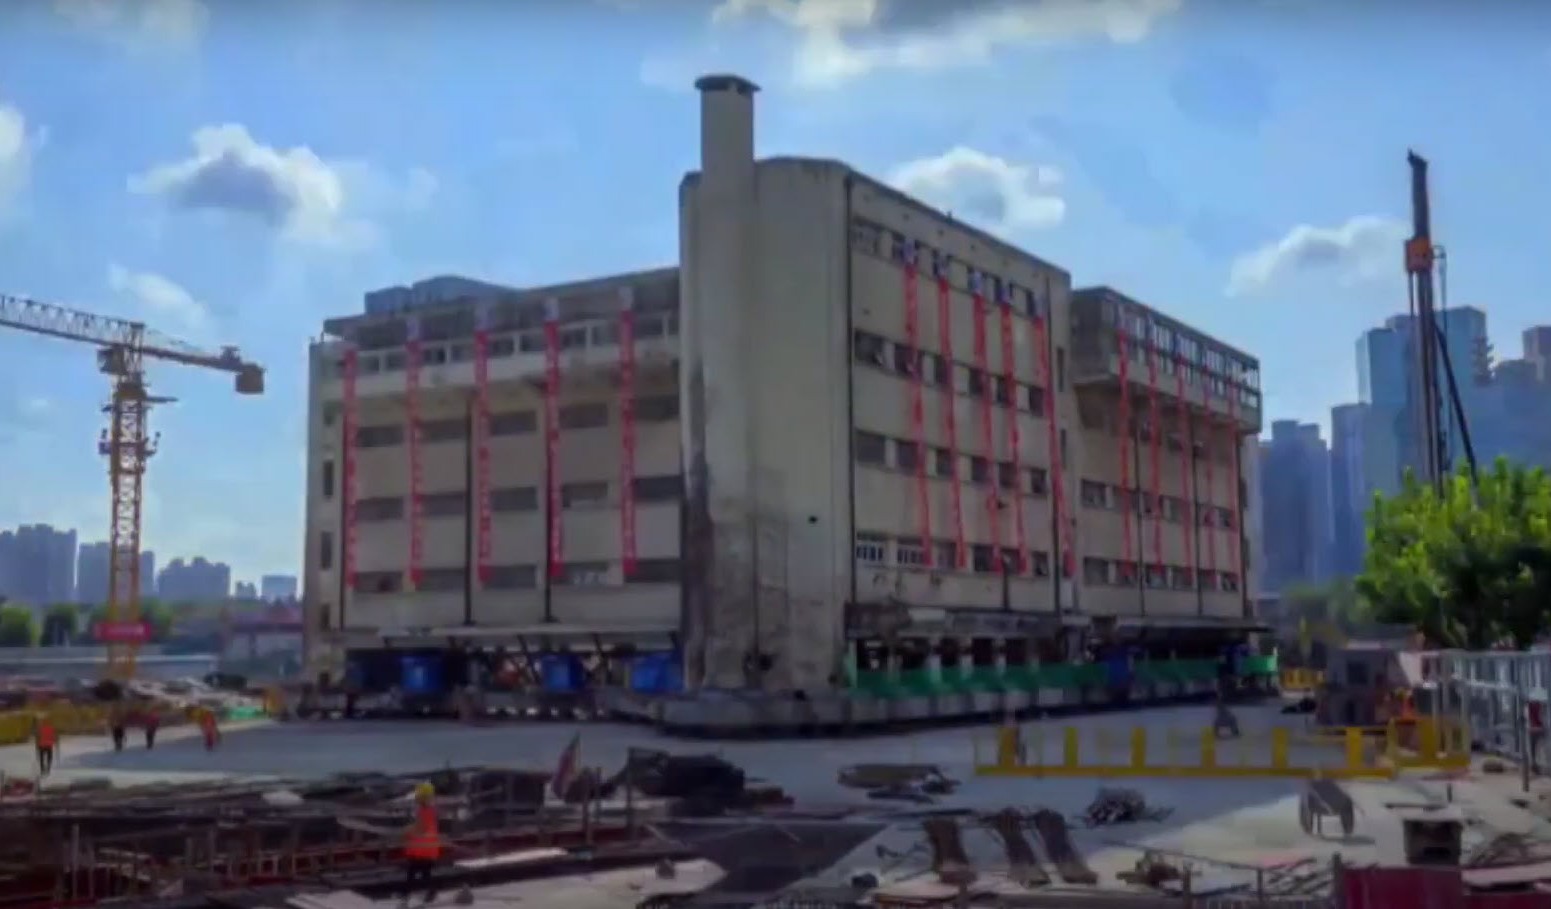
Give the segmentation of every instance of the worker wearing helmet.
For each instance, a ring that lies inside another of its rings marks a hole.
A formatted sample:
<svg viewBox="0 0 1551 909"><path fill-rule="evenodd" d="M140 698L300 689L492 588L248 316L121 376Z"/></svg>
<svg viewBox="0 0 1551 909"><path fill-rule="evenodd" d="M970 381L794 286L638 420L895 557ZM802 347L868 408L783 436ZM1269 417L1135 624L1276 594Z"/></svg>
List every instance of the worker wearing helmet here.
<svg viewBox="0 0 1551 909"><path fill-rule="evenodd" d="M437 894L432 872L441 857L442 843L440 838L434 788L430 782L423 782L415 787L414 821L405 831L404 853L406 866L406 878L401 900L401 905L407 905L417 883L425 885L424 902L431 903Z"/></svg>
<svg viewBox="0 0 1551 909"><path fill-rule="evenodd" d="M57 747L57 731L51 719L40 713L34 719L34 735L40 776L47 776L51 771Z"/></svg>

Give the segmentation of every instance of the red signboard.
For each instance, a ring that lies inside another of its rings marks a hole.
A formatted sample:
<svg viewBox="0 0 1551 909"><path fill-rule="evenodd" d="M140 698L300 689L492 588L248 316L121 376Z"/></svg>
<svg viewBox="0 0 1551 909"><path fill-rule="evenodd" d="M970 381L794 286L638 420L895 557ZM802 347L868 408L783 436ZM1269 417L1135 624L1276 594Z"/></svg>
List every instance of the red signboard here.
<svg viewBox="0 0 1551 909"><path fill-rule="evenodd" d="M146 622L115 621L103 621L95 624L93 629L94 637L100 642L112 644L141 644L151 640L152 631L150 624Z"/></svg>

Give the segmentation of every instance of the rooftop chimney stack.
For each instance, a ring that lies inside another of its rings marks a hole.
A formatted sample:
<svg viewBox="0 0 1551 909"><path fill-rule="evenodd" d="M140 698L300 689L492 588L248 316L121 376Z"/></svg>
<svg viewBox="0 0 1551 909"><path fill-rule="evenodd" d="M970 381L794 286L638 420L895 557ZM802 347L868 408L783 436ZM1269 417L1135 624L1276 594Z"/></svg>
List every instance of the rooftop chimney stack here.
<svg viewBox="0 0 1551 909"><path fill-rule="evenodd" d="M701 96L701 175L714 195L752 179L754 163L754 95L759 89L755 84L739 76L726 74L702 76L695 84Z"/></svg>

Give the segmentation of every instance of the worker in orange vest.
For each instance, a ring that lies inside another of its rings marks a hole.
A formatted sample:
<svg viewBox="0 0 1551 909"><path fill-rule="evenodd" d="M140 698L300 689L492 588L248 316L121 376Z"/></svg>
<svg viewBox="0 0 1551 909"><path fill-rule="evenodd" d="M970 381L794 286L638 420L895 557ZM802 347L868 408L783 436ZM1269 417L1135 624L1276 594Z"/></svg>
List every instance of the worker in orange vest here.
<svg viewBox="0 0 1551 909"><path fill-rule="evenodd" d="M51 719L40 714L35 720L35 740L40 776L47 776L51 771L57 747L57 731Z"/></svg>
<svg viewBox="0 0 1551 909"><path fill-rule="evenodd" d="M207 751L213 751L219 741L219 732L216 717L213 710L206 708L200 712L198 720Z"/></svg>
<svg viewBox="0 0 1551 909"><path fill-rule="evenodd" d="M424 902L429 903L435 899L436 891L433 874L442 852L442 844L439 833L434 787L428 782L417 785L415 792L415 821L405 830L404 853L406 868L406 879L400 905L407 905L417 882L426 887Z"/></svg>

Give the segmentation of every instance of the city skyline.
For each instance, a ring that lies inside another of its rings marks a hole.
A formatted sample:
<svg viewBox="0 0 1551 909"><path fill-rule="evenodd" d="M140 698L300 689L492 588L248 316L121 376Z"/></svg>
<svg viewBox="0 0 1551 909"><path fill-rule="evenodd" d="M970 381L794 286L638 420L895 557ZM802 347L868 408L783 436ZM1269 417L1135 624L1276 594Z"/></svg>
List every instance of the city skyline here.
<svg viewBox="0 0 1551 909"><path fill-rule="evenodd" d="M97 604L105 601L109 578L109 543L105 541L80 541L78 531L36 523L0 530L0 597L42 606L62 602ZM140 554L140 596L175 601L241 599L294 600L298 578L290 575L269 575L246 581L234 578L230 565L201 556L176 557L158 566L157 553L149 548ZM251 596L243 597L242 589L251 590Z"/></svg>

